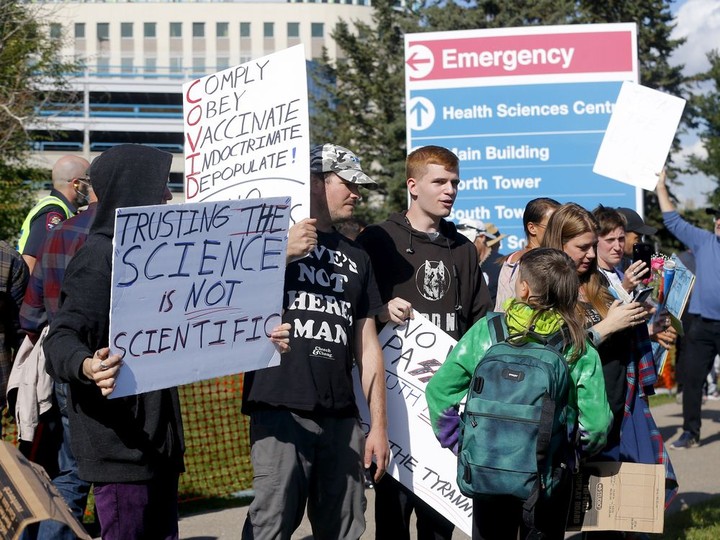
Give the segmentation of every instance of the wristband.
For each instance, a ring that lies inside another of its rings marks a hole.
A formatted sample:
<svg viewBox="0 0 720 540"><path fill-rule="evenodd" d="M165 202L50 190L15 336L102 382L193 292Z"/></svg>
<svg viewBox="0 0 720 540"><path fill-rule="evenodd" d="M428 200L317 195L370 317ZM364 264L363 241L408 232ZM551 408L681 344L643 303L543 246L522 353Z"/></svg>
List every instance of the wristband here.
<svg viewBox="0 0 720 540"><path fill-rule="evenodd" d="M593 345L597 348L601 341L601 336L595 329L591 328L587 330L587 336Z"/></svg>

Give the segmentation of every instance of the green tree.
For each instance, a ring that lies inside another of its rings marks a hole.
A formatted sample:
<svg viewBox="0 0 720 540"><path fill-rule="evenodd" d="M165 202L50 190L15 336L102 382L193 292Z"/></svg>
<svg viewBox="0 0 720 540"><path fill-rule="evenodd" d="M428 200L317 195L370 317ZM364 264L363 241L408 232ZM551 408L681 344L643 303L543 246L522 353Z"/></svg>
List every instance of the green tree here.
<svg viewBox="0 0 720 540"><path fill-rule="evenodd" d="M630 0L602 2L591 0L462 0L443 2L436 0L420 0L404 10L394 8L391 0L381 0L373 4L373 21L371 25L358 24L354 31L345 23L339 23L333 34L342 58L333 66L325 56L318 68L325 78L324 89L329 97L315 101L316 113L312 120L314 139L332 137L357 149L365 160L372 158L387 197L384 207L369 213L380 217L406 206L405 184L402 166L406 153L403 33L412 32L585 23L634 22L638 23L638 49L641 81L644 85L678 95L684 94L682 66L670 66L667 60L672 52L683 41L670 39L673 23L669 0ZM658 222L659 216L654 198L650 198L646 205L651 222Z"/></svg>
<svg viewBox="0 0 720 540"><path fill-rule="evenodd" d="M0 0L0 238L13 240L18 236L22 220L35 201L34 182L41 178L47 178L47 174L26 165L31 148L32 136L27 127L33 123L39 124L38 112L45 102L53 100L55 95L67 89L67 75L75 70L75 64L63 62L58 56L60 48L57 39L51 38L48 28L40 22L35 12L38 7L11 0Z"/></svg>
<svg viewBox="0 0 720 540"><path fill-rule="evenodd" d="M709 205L715 208L720 208L720 52L716 49L707 54L710 65L709 70L696 76L694 79L698 86L696 91L691 98L691 103L696 113L699 126L699 136L706 152L706 156L700 156L694 155L689 158L690 172L704 174L715 182L715 187L709 194Z"/></svg>
<svg viewBox="0 0 720 540"><path fill-rule="evenodd" d="M325 53L319 63L314 77L322 98L312 100L315 113L311 122L311 138L315 143L334 142L344 145L356 152L362 161L364 167L379 184L379 193L370 198L369 203L359 208L358 216L371 222L386 218L388 211L406 207L404 163L406 154L404 91L404 33L418 30L413 14L393 8L393 0L374 1L372 25L356 21L354 30L347 22L339 22L332 34L342 55L334 65Z"/></svg>
<svg viewBox="0 0 720 540"><path fill-rule="evenodd" d="M667 0L618 0L603 2L592 0L581 0L578 4L578 12L573 22L584 23L636 22L638 29L638 53L640 73L640 82L645 86L680 96L684 96L686 79L682 73L683 66L671 66L668 61L673 51L685 41L684 39L671 39L671 33L675 26L670 8L672 2Z"/></svg>
<svg viewBox="0 0 720 540"><path fill-rule="evenodd" d="M596 2L592 0L580 0L577 22L584 23L623 22L635 22L638 28L637 37L640 83L646 86L681 97L688 97L687 79L682 73L684 65L671 66L668 61L673 51L683 43L685 39L672 39L671 34L675 25L668 0L641 0ZM644 191L644 209L645 221L658 229L657 237L666 252L678 247L677 241L665 230L655 193ZM686 107L680 131L693 126L692 108ZM676 177L677 170L672 163L672 151L667 165L669 181L671 185ZM673 151L679 150L679 140L676 136L673 143Z"/></svg>
<svg viewBox="0 0 720 540"><path fill-rule="evenodd" d="M475 2L454 2L440 3L436 0L422 0L419 9L423 23L423 28L430 31L516 27L535 25L569 24L575 13L575 2L571 0L483 0Z"/></svg>

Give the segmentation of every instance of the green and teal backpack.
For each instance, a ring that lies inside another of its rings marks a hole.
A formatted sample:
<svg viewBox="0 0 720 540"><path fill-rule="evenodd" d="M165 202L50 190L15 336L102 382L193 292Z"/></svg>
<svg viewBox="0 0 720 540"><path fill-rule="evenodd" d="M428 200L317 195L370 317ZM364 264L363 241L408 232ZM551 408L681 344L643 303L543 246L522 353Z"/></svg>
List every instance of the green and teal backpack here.
<svg viewBox="0 0 720 540"><path fill-rule="evenodd" d="M493 344L475 368L462 418L457 482L461 492L468 497L512 496L526 502L526 511L532 511L539 498L549 496L564 479L571 451L567 425L567 412L570 378L568 365L562 353L565 340L562 331L546 337L531 331L527 334L532 340L519 336L508 336L503 313L488 314L487 320Z"/></svg>

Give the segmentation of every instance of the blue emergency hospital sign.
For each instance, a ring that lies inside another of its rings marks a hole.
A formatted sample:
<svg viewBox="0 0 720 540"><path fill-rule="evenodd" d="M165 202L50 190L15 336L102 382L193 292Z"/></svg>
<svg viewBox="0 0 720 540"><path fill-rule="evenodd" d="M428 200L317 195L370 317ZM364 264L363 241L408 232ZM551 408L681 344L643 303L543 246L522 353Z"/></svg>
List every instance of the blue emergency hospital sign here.
<svg viewBox="0 0 720 540"><path fill-rule="evenodd" d="M493 223L505 234L502 251L506 253L519 249L525 245L522 217L526 202L538 197L549 197L562 202L575 202L591 210L599 204L642 209L641 189L594 174L592 169L623 81L638 82L636 25L620 24L556 26L409 34L405 36L407 134L408 150L431 144L448 147L460 157L460 187L450 219L471 218Z"/></svg>

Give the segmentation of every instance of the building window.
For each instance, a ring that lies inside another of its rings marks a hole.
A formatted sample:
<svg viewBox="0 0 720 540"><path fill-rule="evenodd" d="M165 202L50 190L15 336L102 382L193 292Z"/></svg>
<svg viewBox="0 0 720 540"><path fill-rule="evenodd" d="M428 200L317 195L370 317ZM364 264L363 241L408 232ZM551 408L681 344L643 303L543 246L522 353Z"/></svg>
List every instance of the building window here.
<svg viewBox="0 0 720 540"><path fill-rule="evenodd" d="M225 22L217 22L216 25L216 37L219 38L228 38L229 36L229 23Z"/></svg>
<svg viewBox="0 0 720 540"><path fill-rule="evenodd" d="M205 36L205 23L200 22L193 22L192 25L192 36L195 38L204 38Z"/></svg>
<svg viewBox="0 0 720 540"><path fill-rule="evenodd" d="M109 23L97 23L97 39L100 41L109 41Z"/></svg>
<svg viewBox="0 0 720 540"><path fill-rule="evenodd" d="M122 22L121 25L121 37L124 38L133 38L133 23L131 22Z"/></svg>
<svg viewBox="0 0 720 540"><path fill-rule="evenodd" d="M121 69L122 73L132 73L134 70L134 59L131 57L125 57L121 58Z"/></svg>
<svg viewBox="0 0 720 540"><path fill-rule="evenodd" d="M229 58L230 57L217 57L216 67L218 71L226 69L230 67Z"/></svg>
<svg viewBox="0 0 720 540"><path fill-rule="evenodd" d="M300 24L296 22L288 22L287 25L287 34L288 38L299 38L300 30Z"/></svg>
<svg viewBox="0 0 720 540"><path fill-rule="evenodd" d="M53 39L60 39L62 36L62 25L59 23L51 23L50 26L50 38Z"/></svg>
<svg viewBox="0 0 720 540"><path fill-rule="evenodd" d="M170 73L181 73L183 68L183 64L182 57L171 57L170 60Z"/></svg>
<svg viewBox="0 0 720 540"><path fill-rule="evenodd" d="M241 22L240 25L240 37L243 38L248 38L250 37L251 29L251 23L249 22Z"/></svg>
<svg viewBox="0 0 720 540"><path fill-rule="evenodd" d="M194 57L192 63L193 70L193 74L204 75L205 73L205 57Z"/></svg>
<svg viewBox="0 0 720 540"><path fill-rule="evenodd" d="M143 26L144 30L144 37L147 38L155 38L157 37L156 32L156 23L152 22L145 22Z"/></svg>
<svg viewBox="0 0 720 540"><path fill-rule="evenodd" d="M273 38L274 36L274 23L272 22L267 22L263 23L263 36L266 38Z"/></svg>
<svg viewBox="0 0 720 540"><path fill-rule="evenodd" d="M106 57L101 56L97 57L97 72L100 73L108 73L109 71L109 57Z"/></svg>
<svg viewBox="0 0 720 540"><path fill-rule="evenodd" d="M170 25L170 37L173 38L181 38L182 36L182 23L180 22L171 22Z"/></svg>
<svg viewBox="0 0 720 540"><path fill-rule="evenodd" d="M76 39L84 39L85 37L85 23L75 23L74 28L74 35Z"/></svg>
<svg viewBox="0 0 720 540"><path fill-rule="evenodd" d="M324 23L311 23L311 37L314 38L323 38L324 36Z"/></svg>
<svg viewBox="0 0 720 540"><path fill-rule="evenodd" d="M156 73L157 67L157 59L153 57L146 57L145 60L145 65L144 69L145 73Z"/></svg>

